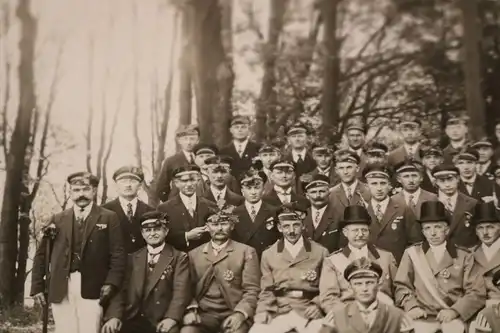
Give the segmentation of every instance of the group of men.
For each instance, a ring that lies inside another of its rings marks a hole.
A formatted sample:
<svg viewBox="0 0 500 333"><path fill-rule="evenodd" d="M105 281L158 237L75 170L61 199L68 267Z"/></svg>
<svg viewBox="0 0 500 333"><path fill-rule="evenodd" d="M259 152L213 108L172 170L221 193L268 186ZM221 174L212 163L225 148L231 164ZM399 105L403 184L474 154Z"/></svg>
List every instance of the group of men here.
<svg viewBox="0 0 500 333"><path fill-rule="evenodd" d="M32 294L39 302L51 304L57 332L81 332L259 333L402 332L500 332L500 218L498 209L500 192L500 171L492 143L486 140L466 144L467 127L464 118L449 119L445 130L451 144L444 149L420 144L421 124L418 118L405 115L400 124L404 144L390 153L385 145L375 142L365 147L365 127L351 122L346 129L348 148L337 149L324 142L309 143L309 129L299 122L286 129L287 150L271 143L260 145L250 140L250 120L238 115L231 122L232 143L221 149L209 144L199 143L199 129L194 126L182 126L175 135L181 151L166 159L157 178L158 197L164 202L153 208L137 198L145 174L137 167L125 166L113 173L119 196L101 207L94 203L99 179L82 171L67 178L74 207L53 216L44 237L36 253L32 274ZM51 268L48 299L43 295L48 264Z"/></svg>

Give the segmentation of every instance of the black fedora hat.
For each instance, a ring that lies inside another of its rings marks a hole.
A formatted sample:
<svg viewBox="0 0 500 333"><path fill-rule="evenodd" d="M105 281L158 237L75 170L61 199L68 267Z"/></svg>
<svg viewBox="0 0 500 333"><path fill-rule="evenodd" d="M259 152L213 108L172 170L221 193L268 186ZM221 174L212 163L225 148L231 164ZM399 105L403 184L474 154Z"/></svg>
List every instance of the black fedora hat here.
<svg viewBox="0 0 500 333"><path fill-rule="evenodd" d="M362 224L371 225L371 218L367 210L364 206L358 205L350 205L345 208L343 218L339 226L341 228L351 224Z"/></svg>
<svg viewBox="0 0 500 333"><path fill-rule="evenodd" d="M493 202L487 203L480 203L476 204L472 221L471 221L473 225L477 225L481 223L500 223L500 217Z"/></svg>
<svg viewBox="0 0 500 333"><path fill-rule="evenodd" d="M439 201L427 201L422 203L420 214L420 219L417 221L421 223L430 222L441 222L443 221L449 223L449 218L446 213L446 209L443 203Z"/></svg>

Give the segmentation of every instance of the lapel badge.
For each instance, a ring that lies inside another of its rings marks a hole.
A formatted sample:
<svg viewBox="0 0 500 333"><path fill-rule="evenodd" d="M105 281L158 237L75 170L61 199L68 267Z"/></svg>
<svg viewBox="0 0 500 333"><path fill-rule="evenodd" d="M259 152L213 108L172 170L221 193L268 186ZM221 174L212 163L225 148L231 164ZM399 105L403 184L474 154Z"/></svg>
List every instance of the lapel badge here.
<svg viewBox="0 0 500 333"><path fill-rule="evenodd" d="M317 278L317 274L315 270L308 270L308 271L303 273L302 276L302 280L304 280L310 282L314 282Z"/></svg>
<svg viewBox="0 0 500 333"><path fill-rule="evenodd" d="M226 270L223 274L223 276L224 280L229 282L233 280L234 278L234 273L230 270Z"/></svg>
<svg viewBox="0 0 500 333"><path fill-rule="evenodd" d="M107 224L96 224L96 226L98 229L99 230L103 230L107 228Z"/></svg>
<svg viewBox="0 0 500 333"><path fill-rule="evenodd" d="M274 217L269 217L266 221L266 228L267 230L271 230L274 226Z"/></svg>
<svg viewBox="0 0 500 333"><path fill-rule="evenodd" d="M470 212L465 212L465 223L464 223L467 228L470 226L470 222L472 215Z"/></svg>
<svg viewBox="0 0 500 333"><path fill-rule="evenodd" d="M395 223L393 222L391 226L392 229L395 230L397 229L397 223Z"/></svg>
<svg viewBox="0 0 500 333"><path fill-rule="evenodd" d="M165 270L164 273L164 274L168 276L172 274L173 273L173 269L171 265L168 265Z"/></svg>
<svg viewBox="0 0 500 333"><path fill-rule="evenodd" d="M445 279L449 279L451 275L448 269L445 269L439 273L440 276Z"/></svg>

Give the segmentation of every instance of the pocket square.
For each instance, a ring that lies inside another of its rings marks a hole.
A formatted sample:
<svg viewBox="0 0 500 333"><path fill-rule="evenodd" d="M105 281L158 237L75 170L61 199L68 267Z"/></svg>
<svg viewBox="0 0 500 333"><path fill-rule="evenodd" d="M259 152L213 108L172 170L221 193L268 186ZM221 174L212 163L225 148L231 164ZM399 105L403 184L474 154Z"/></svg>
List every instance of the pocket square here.
<svg viewBox="0 0 500 333"><path fill-rule="evenodd" d="M96 224L96 226L99 230L103 230L107 228L108 227L107 224Z"/></svg>

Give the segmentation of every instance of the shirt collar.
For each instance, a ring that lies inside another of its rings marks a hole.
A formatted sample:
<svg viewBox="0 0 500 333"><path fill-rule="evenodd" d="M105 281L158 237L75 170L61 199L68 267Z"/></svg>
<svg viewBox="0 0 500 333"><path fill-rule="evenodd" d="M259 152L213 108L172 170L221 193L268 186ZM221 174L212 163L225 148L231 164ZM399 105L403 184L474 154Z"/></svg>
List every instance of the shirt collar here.
<svg viewBox="0 0 500 333"><path fill-rule="evenodd" d="M447 242L446 241L441 244L436 246L429 244L429 248L433 251L442 252L440 251L445 251L446 249Z"/></svg>
<svg viewBox="0 0 500 333"><path fill-rule="evenodd" d="M304 148L300 151L292 150L292 155L295 162L301 155L302 159L305 159L305 156L307 152L307 150L308 149Z"/></svg>
<svg viewBox="0 0 500 333"><path fill-rule="evenodd" d="M118 197L120 204L124 210L126 212L128 208L129 207L127 207L129 203L132 205L132 211L133 209L134 213L138 203L138 198L136 197L133 199L129 201L122 197Z"/></svg>
<svg viewBox="0 0 500 333"><path fill-rule="evenodd" d="M421 193L421 189L419 188L413 193L409 193L404 190L402 192L406 202L408 203L412 194L413 198L414 203L417 203L419 199Z"/></svg>
<svg viewBox="0 0 500 333"><path fill-rule="evenodd" d="M291 187L290 187L286 190L285 190L282 188L276 185L274 185L274 189L277 194L282 195L291 195Z"/></svg>
<svg viewBox="0 0 500 333"><path fill-rule="evenodd" d="M362 147L357 149L355 149L351 147L348 148L348 149L353 152L354 152L359 156L361 156L363 152L363 148Z"/></svg>
<svg viewBox="0 0 500 333"><path fill-rule="evenodd" d="M389 197L388 197L382 201L379 202L372 198L371 201L372 206L375 210L378 204L380 204L382 213L383 211L384 213L388 205L389 201Z"/></svg>
<svg viewBox="0 0 500 333"><path fill-rule="evenodd" d="M262 200L260 200L257 202L253 204L252 204L246 200L245 201L245 206L248 212L252 210L252 207L254 207L256 212L259 212L260 209L262 204Z"/></svg>
<svg viewBox="0 0 500 333"><path fill-rule="evenodd" d="M450 146L455 149L460 149L464 146L466 142L465 138L463 139L462 140L455 143L454 141L450 141Z"/></svg>
<svg viewBox="0 0 500 333"><path fill-rule="evenodd" d="M452 196L448 196L443 193L440 191L439 190L438 197L439 201L443 202L445 205L445 207L448 200L448 199L452 199L451 200L452 205L455 205L458 197L458 191L453 194Z"/></svg>
<svg viewBox="0 0 500 333"><path fill-rule="evenodd" d="M191 161L191 163L194 163L194 156L192 152L189 152L182 150L182 152L188 161Z"/></svg>
<svg viewBox="0 0 500 333"><path fill-rule="evenodd" d="M474 176L470 179L466 181L465 180L461 178L462 182L467 185L472 184L476 181L477 175L478 174L474 174Z"/></svg>
<svg viewBox="0 0 500 333"><path fill-rule="evenodd" d="M369 254L368 248L366 244L361 248L359 249L355 247L348 243L348 247L352 253L361 253L364 257L368 258L368 252Z"/></svg>
<svg viewBox="0 0 500 333"><path fill-rule="evenodd" d="M194 194L190 197L187 196L181 192L179 192L179 193L181 200L187 208L190 202L192 202L192 203L195 207L197 202L196 194Z"/></svg>
<svg viewBox="0 0 500 333"><path fill-rule="evenodd" d="M84 218L88 217L88 216L90 213L94 204L93 202L90 202L90 204L83 208L85 209L81 210L81 208L75 204L73 207L75 215L76 216L83 216Z"/></svg>
<svg viewBox="0 0 500 333"><path fill-rule="evenodd" d="M221 193L221 198L225 198L227 186L226 186L221 190L220 190L216 188L212 185L210 185L210 188L211 190L214 195L215 198L216 196L216 194Z"/></svg>
<svg viewBox="0 0 500 333"><path fill-rule="evenodd" d="M242 151L244 151L249 141L249 140L248 136L244 141L239 141L233 140L233 143L236 149L238 149L240 146L242 149Z"/></svg>
<svg viewBox="0 0 500 333"><path fill-rule="evenodd" d="M378 300L375 300L374 302L367 307L366 307L362 304L361 303L356 301L356 303L360 312L371 312L377 309L378 307Z"/></svg>
<svg viewBox="0 0 500 333"><path fill-rule="evenodd" d="M348 189L350 189L352 194L354 194L358 184L358 180L357 179L350 185L346 185L345 183L341 182L341 183L343 187L345 192L347 193Z"/></svg>
<svg viewBox="0 0 500 333"><path fill-rule="evenodd" d="M163 244L157 247L152 247L151 245L147 245L147 250L148 254L155 255L159 253L161 253L165 246L165 243L163 243Z"/></svg>
<svg viewBox="0 0 500 333"><path fill-rule="evenodd" d="M317 169L320 174L327 175L329 174L331 169L331 165L329 166L325 169L320 169L318 166Z"/></svg>
<svg viewBox="0 0 500 333"><path fill-rule="evenodd" d="M417 143L419 142L415 143L411 145L407 143L404 143L404 146L406 150L407 151L411 149L413 153L416 153L419 147L419 143Z"/></svg>
<svg viewBox="0 0 500 333"><path fill-rule="evenodd" d="M217 244L212 241L211 240L211 245L213 249L219 252L227 246L229 242L229 238L226 242L220 245Z"/></svg>
<svg viewBox="0 0 500 333"><path fill-rule="evenodd" d="M323 215L328 205L323 206L322 208L318 209L313 206L311 206L311 210L313 217L313 219L315 214L318 210L319 211L321 216Z"/></svg>
<svg viewBox="0 0 500 333"><path fill-rule="evenodd" d="M304 242L303 237L300 237L298 241L294 244L290 243L285 237L284 240L284 245L286 249L294 249L296 250L303 247L304 246Z"/></svg>

